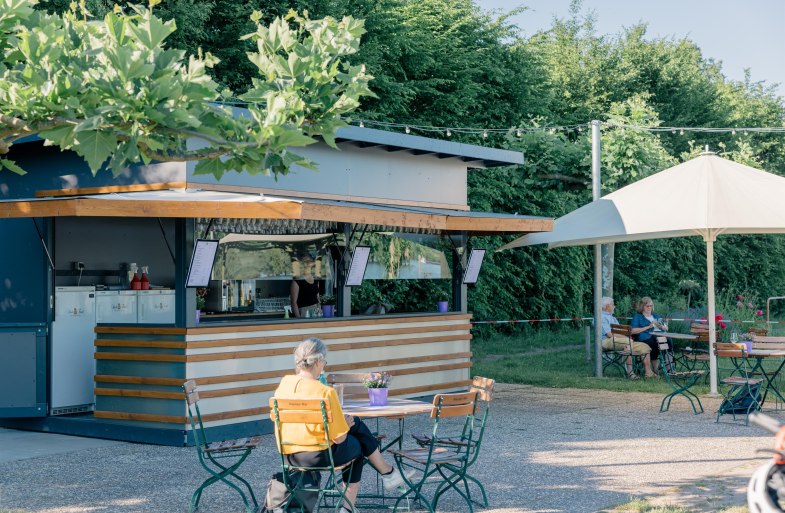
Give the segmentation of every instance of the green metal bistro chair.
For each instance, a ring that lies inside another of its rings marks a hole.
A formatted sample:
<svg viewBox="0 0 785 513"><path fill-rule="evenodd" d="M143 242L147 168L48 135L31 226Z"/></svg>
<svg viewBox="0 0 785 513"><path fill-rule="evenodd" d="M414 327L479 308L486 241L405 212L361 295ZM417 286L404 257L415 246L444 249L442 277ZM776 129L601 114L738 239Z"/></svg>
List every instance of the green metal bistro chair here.
<svg viewBox="0 0 785 513"><path fill-rule="evenodd" d="M184 383L183 387L185 394L191 428L200 463L208 472L212 475L202 483L193 494L189 509L189 513L197 509L203 490L216 482L223 482L238 492L242 498L247 513L253 513L259 506L250 485L246 480L236 474L237 470L255 448L261 443L262 437L258 436L214 442L209 442L206 437L202 418L198 403L199 397L194 380L189 380ZM243 489L228 478L235 478L247 491L253 505L253 509Z"/></svg>
<svg viewBox="0 0 785 513"><path fill-rule="evenodd" d="M277 507L285 512L295 498L310 494L317 494L316 503L326 504L326 494L334 501L334 511L338 512L343 504L347 487L335 485L341 481L342 472L349 464L336 466L333 459L328 425L331 420L331 413L323 399L287 399L272 397L270 401L270 415L275 425L277 448L281 458L281 465L283 476L295 476L284 480L288 493L287 499ZM283 427L287 424L305 424L320 427L313 432L321 431L324 436L322 440L310 446L309 451L319 452L326 449L329 457L329 465L313 467L296 466L288 464L285 455L285 448L291 445L304 446L299 442L295 443L286 440L283 436ZM308 472L328 472L327 485L323 487L303 479ZM299 500L301 513L306 511L304 504ZM356 511L353 504L351 510Z"/></svg>
<svg viewBox="0 0 785 513"><path fill-rule="evenodd" d="M454 436L441 434L445 431L454 433L457 426L462 424L466 427L464 435L468 441L473 439L474 419L476 412L478 391L461 393L447 394L438 394L434 397L431 415L434 421L430 442L427 446L414 449L389 451L394 455L396 464L404 477L407 489L396 501L392 511L396 511L398 506L410 493L427 508L430 513L434 513L439 499L449 489L455 490L466 502L471 513L473 508L466 474L472 455L469 451L454 447L447 447L446 442ZM423 486L431 482L431 478L442 480L434 493L433 499L429 501L422 493ZM404 466L421 471L420 478L411 481L407 479Z"/></svg>
<svg viewBox="0 0 785 513"><path fill-rule="evenodd" d="M705 374L703 370L677 371L672 349L667 341L658 342L660 366L668 384L674 390L663 398L661 405L660 412L668 411L672 398L678 395L682 395L688 399L695 414L703 413L703 408L699 397L689 389ZM696 401L700 411L697 409L694 401Z"/></svg>
<svg viewBox="0 0 785 513"><path fill-rule="evenodd" d="M719 364L720 358L724 358L732 364L733 368L729 369L729 375L719 381L726 387L721 404L718 409L716 422L719 422L720 417L725 414L732 414L734 421L737 414L745 416L745 424L747 424L749 413L760 409L762 403L761 394L761 385L764 380L763 378L755 378L753 374L753 365L750 364L743 344L729 343L717 343L714 348Z"/></svg>
<svg viewBox="0 0 785 513"><path fill-rule="evenodd" d="M611 349L603 349L603 373L608 366L618 368L624 377L630 377L643 374L643 360L646 354L637 354L633 352L632 326L628 325L616 324L611 324L611 336L615 341ZM616 340L623 339L627 342L622 344Z"/></svg>
<svg viewBox="0 0 785 513"><path fill-rule="evenodd" d="M495 383L493 379L475 376L468 392L477 392L478 407L476 411L478 416L482 409L482 416L467 417L460 434L443 438L438 444L442 446L454 448L457 452L466 451L468 455L466 479L475 483L478 487L482 495L482 502L471 499L475 503L484 507L490 506L484 487L478 479L468 473L468 469L475 463L479 455L488 419ZM412 435L419 446L426 447L431 443L431 435ZM442 482L442 488L447 486ZM472 431L472 422L475 427Z"/></svg>

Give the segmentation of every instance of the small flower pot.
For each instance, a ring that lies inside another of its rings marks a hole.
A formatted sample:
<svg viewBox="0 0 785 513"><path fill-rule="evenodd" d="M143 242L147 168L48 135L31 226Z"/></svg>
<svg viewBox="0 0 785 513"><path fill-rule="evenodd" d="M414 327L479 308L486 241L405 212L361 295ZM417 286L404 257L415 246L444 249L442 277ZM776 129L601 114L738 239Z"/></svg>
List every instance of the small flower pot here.
<svg viewBox="0 0 785 513"><path fill-rule="evenodd" d="M322 309L323 317L327 318L329 317L330 318L334 317L334 305L322 305Z"/></svg>
<svg viewBox="0 0 785 513"><path fill-rule="evenodd" d="M386 406L388 401L388 388L368 388L369 401L371 406Z"/></svg>
<svg viewBox="0 0 785 513"><path fill-rule="evenodd" d="M448 312L449 310L449 305L448 301L438 301L437 304L437 311L440 312Z"/></svg>

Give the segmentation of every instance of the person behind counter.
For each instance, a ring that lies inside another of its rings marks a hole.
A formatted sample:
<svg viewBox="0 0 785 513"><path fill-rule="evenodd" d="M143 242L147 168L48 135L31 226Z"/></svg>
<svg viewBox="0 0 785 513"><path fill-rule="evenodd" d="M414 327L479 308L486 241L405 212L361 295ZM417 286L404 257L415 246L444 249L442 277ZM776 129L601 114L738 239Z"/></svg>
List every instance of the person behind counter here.
<svg viewBox="0 0 785 513"><path fill-rule="evenodd" d="M388 463L380 453L377 439L365 424L358 418L343 414L335 389L321 383L318 378L325 369L327 350L325 345L319 338L308 338L297 347L294 353L295 374L284 376L274 394L274 398L299 399L324 399L332 415L327 428L332 439L331 449L334 464L338 466L350 463L343 472L343 482L347 486L345 499L353 505L359 491L364 461L363 456L381 475L385 491L390 492L405 484L402 475L396 467ZM309 444L319 440L319 432L324 432L321 424L300 426L292 424L284 424L281 429L281 436L291 443ZM292 451L284 456L291 466L326 466L329 462L327 449L320 451L296 451L297 446L287 445L287 450ZM416 471L411 469L405 472L410 482ZM340 513L353 510L350 505L344 504Z"/></svg>
<svg viewBox="0 0 785 513"><path fill-rule="evenodd" d="M300 277L293 277L290 289L290 297L293 317L317 317L320 307L319 287L314 278L314 262L312 258L306 255L300 261L304 271Z"/></svg>

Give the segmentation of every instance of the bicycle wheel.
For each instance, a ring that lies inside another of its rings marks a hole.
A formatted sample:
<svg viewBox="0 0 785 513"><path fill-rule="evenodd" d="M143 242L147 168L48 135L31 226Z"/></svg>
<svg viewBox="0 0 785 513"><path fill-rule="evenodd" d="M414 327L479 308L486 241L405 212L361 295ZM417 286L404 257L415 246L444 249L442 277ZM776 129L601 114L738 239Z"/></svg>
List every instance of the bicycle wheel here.
<svg viewBox="0 0 785 513"><path fill-rule="evenodd" d="M785 478L782 473L783 469L780 465L776 465L773 461L769 461L757 469L754 473L749 482L747 490L747 500L749 509L751 513L779 513L784 512L783 505L785 502Z"/></svg>

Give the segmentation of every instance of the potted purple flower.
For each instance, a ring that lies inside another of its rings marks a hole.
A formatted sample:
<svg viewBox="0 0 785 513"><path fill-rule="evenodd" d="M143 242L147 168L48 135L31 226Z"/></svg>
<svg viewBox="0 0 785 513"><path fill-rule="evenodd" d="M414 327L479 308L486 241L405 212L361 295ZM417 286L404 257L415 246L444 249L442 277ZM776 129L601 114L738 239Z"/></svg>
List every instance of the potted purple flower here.
<svg viewBox="0 0 785 513"><path fill-rule="evenodd" d="M369 374L368 378L362 382L363 384L368 390L370 406L383 406L387 405L388 393L388 386L392 376L386 372L374 372Z"/></svg>

